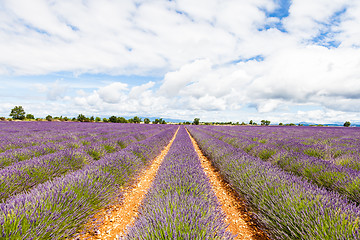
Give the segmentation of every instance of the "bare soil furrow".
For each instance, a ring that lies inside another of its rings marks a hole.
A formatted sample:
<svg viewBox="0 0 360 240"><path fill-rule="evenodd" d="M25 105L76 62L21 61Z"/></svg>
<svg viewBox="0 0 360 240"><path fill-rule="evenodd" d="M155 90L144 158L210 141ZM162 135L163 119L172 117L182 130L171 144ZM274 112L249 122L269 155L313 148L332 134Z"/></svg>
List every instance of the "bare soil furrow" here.
<svg viewBox="0 0 360 240"><path fill-rule="evenodd" d="M139 207L149 189L164 158L168 152L177 134L178 130L177 130L170 142L162 151L160 155L156 157L152 163L141 175L134 184L128 187L124 190L123 201L119 204L113 205L102 210L94 217L93 222L96 219L102 219L100 226L95 230L90 231L76 238L77 239L95 239L112 240L117 239L117 235L123 237L126 233L127 227L133 224L137 216Z"/></svg>
<svg viewBox="0 0 360 240"><path fill-rule="evenodd" d="M226 215L225 221L229 224L228 229L232 234L237 235L236 239L259 240L265 239L269 239L257 226L257 224L252 220L251 215L246 209L246 206L244 200L240 198L236 192L223 180L218 170L212 165L210 160L205 156L203 154L194 138L188 132L195 149L201 161L201 164L205 172L209 179L213 189L221 205L222 209Z"/></svg>

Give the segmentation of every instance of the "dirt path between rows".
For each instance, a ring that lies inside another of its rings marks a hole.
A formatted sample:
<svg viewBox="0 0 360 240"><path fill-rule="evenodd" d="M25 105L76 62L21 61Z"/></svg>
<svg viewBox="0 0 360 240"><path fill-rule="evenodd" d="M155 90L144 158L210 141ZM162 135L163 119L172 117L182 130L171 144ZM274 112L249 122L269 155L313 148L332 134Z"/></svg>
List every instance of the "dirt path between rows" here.
<svg viewBox="0 0 360 240"><path fill-rule="evenodd" d="M93 219L97 219L100 215L103 220L100 227L96 230L74 238L78 240L89 239L94 239L111 240L118 239L117 236L122 237L126 234L127 227L133 224L137 216L139 207L145 195L148 191L164 158L168 152L176 136L179 129L178 128L170 142L154 160L150 166L142 173L140 177L134 185L130 186L124 190L124 200L119 204L111 206L99 212Z"/></svg>
<svg viewBox="0 0 360 240"><path fill-rule="evenodd" d="M225 223L229 224L228 229L232 234L237 235L236 239L262 240L269 239L262 231L258 229L256 224L252 220L249 214L246 210L245 203L228 184L224 181L220 175L219 171L213 167L209 159L203 155L203 154L194 138L188 132L195 149L201 161L201 164L205 172L209 179L213 189L221 205L222 209L226 215Z"/></svg>

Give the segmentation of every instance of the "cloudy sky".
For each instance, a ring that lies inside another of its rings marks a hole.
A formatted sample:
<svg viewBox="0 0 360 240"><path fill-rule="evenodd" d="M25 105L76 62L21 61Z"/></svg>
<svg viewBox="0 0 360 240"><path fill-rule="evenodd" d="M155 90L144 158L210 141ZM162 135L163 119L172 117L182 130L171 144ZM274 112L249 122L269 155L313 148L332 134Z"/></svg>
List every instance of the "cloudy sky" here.
<svg viewBox="0 0 360 240"><path fill-rule="evenodd" d="M76 116L80 113L90 116L149 116L190 120L198 116L204 121L243 121L267 119L273 122L293 122L308 121L320 123L341 122L347 120L360 122L360 1L348 0L180 0L173 1L150 0L0 0L0 116L8 116L12 107L22 105L27 113L33 113L35 117L56 116Z"/></svg>

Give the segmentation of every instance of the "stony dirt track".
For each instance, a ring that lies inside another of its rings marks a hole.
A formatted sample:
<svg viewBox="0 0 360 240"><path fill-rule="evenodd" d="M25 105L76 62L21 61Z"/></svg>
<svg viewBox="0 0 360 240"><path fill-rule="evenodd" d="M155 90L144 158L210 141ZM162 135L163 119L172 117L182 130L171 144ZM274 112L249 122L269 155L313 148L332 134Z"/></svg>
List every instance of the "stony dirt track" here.
<svg viewBox="0 0 360 240"><path fill-rule="evenodd" d="M97 214L96 218L102 217L103 220L99 228L94 231L91 231L78 237L79 240L86 239L93 239L112 240L117 239L117 235L121 237L126 233L126 228L134 223L138 212L138 209L142 201L149 189L164 158L168 152L176 136L177 130L170 142L154 160L150 166L144 171L134 185L130 186L125 190L124 199L121 203L107 208Z"/></svg>
<svg viewBox="0 0 360 240"><path fill-rule="evenodd" d="M149 189L164 158L168 152L176 136L176 132L170 143L166 146L159 156L155 158L151 165L143 173L132 186L127 187L124 191L124 199L120 204L116 204L106 208L99 212L89 224L97 219L102 219L99 227L77 237L76 240L83 240L87 239L91 240L96 239L111 240L118 239L117 236L122 237L126 235L127 226L132 225L135 221L141 203ZM236 239L257 240L264 239L268 239L264 233L258 229L246 210L244 202L221 177L218 171L212 165L209 159L204 156L195 140L189 135L194 147L200 159L203 168L210 181L212 188L218 199L226 216L226 221L229 225L228 230L235 235L237 235Z"/></svg>
<svg viewBox="0 0 360 240"><path fill-rule="evenodd" d="M213 167L209 159L205 156L204 156L195 140L194 140L189 133L190 138L199 157L203 168L210 181L212 188L220 203L222 208L226 215L225 221L229 224L228 229L232 234L237 235L236 239L257 240L268 239L262 231L258 229L256 225L252 220L249 213L246 209L244 201L240 198L232 188L222 178L218 170Z"/></svg>

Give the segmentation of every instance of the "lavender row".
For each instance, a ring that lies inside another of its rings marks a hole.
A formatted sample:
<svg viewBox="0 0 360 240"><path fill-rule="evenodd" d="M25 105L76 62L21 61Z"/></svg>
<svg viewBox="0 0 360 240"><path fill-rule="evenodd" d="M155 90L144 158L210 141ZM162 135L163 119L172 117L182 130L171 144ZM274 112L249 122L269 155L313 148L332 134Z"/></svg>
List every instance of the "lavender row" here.
<svg viewBox="0 0 360 240"><path fill-rule="evenodd" d="M74 133L73 131L76 129L75 125L63 124L60 125L55 123L54 124L34 122L31 123L27 122L2 122L0 125L0 152L8 150L21 148L35 145L39 145L48 142L59 142L63 140L70 140ZM72 128L72 132L69 128L70 125Z"/></svg>
<svg viewBox="0 0 360 240"><path fill-rule="evenodd" d="M280 152L269 158L270 162L278 166L287 171L294 173L307 179L321 187L325 187L330 190L336 191L353 201L360 203L360 172L344 167L335 165L326 161L307 156L294 152Z"/></svg>
<svg viewBox="0 0 360 240"><path fill-rule="evenodd" d="M117 136L122 133L134 133L143 131L148 128L139 124L130 124L126 125L122 124L115 125L110 123L106 124L102 123L78 123L34 122L0 122L0 152L3 152L7 150L18 149L46 143L57 143L68 140L80 140L92 137L92 141L97 141L99 135L105 140L111 137L111 133Z"/></svg>
<svg viewBox="0 0 360 240"><path fill-rule="evenodd" d="M224 215L209 182L209 180L202 169L199 158L185 129L181 127L176 137L157 174L150 190L146 195L135 224L129 230L126 239L223 239L233 239L232 235L226 231L226 225L224 221Z"/></svg>
<svg viewBox="0 0 360 240"><path fill-rule="evenodd" d="M73 149L69 148L55 153L16 163L4 169L0 170L0 202L5 200L11 196L22 192L54 178L76 170L81 168L87 164L92 163L92 159L99 160L100 156L104 156L106 154L118 151L139 139L139 132L125 137L114 138L111 140L97 142L92 146L77 147ZM149 137L159 132L159 129L147 130L146 134L141 132L141 138ZM64 148L63 144L56 147ZM98 158L93 156L99 156ZM69 143L64 144L68 145Z"/></svg>
<svg viewBox="0 0 360 240"><path fill-rule="evenodd" d="M84 141L83 144L84 151L86 151L94 160L98 160L106 154L116 152L127 147L129 145L134 142L144 140L150 136L154 135L160 131L160 129L152 129L142 133L127 134L123 134L120 136L105 140L101 141L92 142ZM80 148L82 147L80 146L75 146Z"/></svg>
<svg viewBox="0 0 360 240"><path fill-rule="evenodd" d="M121 197L121 193L118 192L119 188L140 172L143 167L160 152L163 147L167 144L173 135L176 129L170 125L159 133L147 139L137 143L133 143L124 150L107 155L98 161L81 169L37 186L27 193L17 195L5 203L0 204L0 237L6 239L59 239L68 238L74 235L79 229L96 211L96 210L105 206L116 197Z"/></svg>
<svg viewBox="0 0 360 240"><path fill-rule="evenodd" d="M321 187L325 187L330 190L336 191L353 201L360 203L360 172L349 168L336 165L331 162L307 155L302 153L289 150L280 149L268 144L261 144L256 146L252 145L251 141L243 141L241 144L241 140L224 134L218 133L217 137L222 139L226 142L230 143L234 146L238 147L239 146L248 153L253 156L272 163L287 171L294 173L307 179Z"/></svg>
<svg viewBox="0 0 360 240"><path fill-rule="evenodd" d="M143 132L139 137L139 133L134 133L129 136L129 133L124 133L117 137L113 137L109 140L97 141L84 140L80 141L70 140L58 143L46 143L41 145L37 145L19 149L15 149L6 151L0 154L0 169L7 167L15 163L42 156L62 150L69 149L81 149L87 152L95 158L99 159L103 155L107 153L116 151L121 149L127 146L132 142L140 140L144 140L147 136L152 134L158 129L154 129L145 134Z"/></svg>
<svg viewBox="0 0 360 240"><path fill-rule="evenodd" d="M86 146L72 149L60 150L58 152L30 159L26 161L19 162L14 164L9 167L0 170L0 202L4 201L8 198L21 192L26 191L39 184L81 168L88 164L93 162L93 159L98 160L106 154L119 151L127 146L131 143L136 141L140 138L138 133L126 137L114 138L111 140L97 142L90 147ZM158 129L153 129L141 134L141 138L149 137L160 131Z"/></svg>
<svg viewBox="0 0 360 240"><path fill-rule="evenodd" d="M133 130L137 127L120 129L114 132L108 127L105 131L101 131L97 133L93 133L92 136L88 136L83 138L78 138L74 133L65 140L64 138L59 138L62 140L51 142L54 140L43 139L44 143L32 146L21 148L10 149L4 152L0 153L0 169L9 166L14 163L56 152L57 151L71 148L72 149L82 148L97 160L104 154L117 151L125 147L132 142L137 141L144 140L145 138L159 130L160 129L154 128L142 129L138 132ZM78 130L74 129L75 133Z"/></svg>
<svg viewBox="0 0 360 240"><path fill-rule="evenodd" d="M273 239L360 239L360 231L359 227L360 209L355 203L350 202L337 193L316 186L300 177L284 171L268 162L263 161L235 148L231 145L200 131L195 127L189 127L190 132L198 142L203 152L210 158L221 173L236 191L246 199L253 211L254 215Z"/></svg>
<svg viewBox="0 0 360 240"><path fill-rule="evenodd" d="M55 153L32 159L28 161L18 163L4 169L0 170L0 202L2 202L13 195L23 192L41 183L43 183L54 178L65 174L72 171L78 170L90 162L91 158L89 155L81 151L69 149L70 150L63 150Z"/></svg>
<svg viewBox="0 0 360 240"><path fill-rule="evenodd" d="M14 163L37 157L56 152L59 148L58 144L51 143L47 143L41 146L37 145L24 148L8 150L4 152L0 153L0 169L11 165Z"/></svg>
<svg viewBox="0 0 360 240"><path fill-rule="evenodd" d="M213 128L213 130L235 137L247 145L246 148L255 148L264 144L269 146L269 148L291 151L318 158L331 162L333 164L350 168L359 171L360 169L360 131L356 128L325 128L303 127L234 127L229 132L229 128L219 127Z"/></svg>

